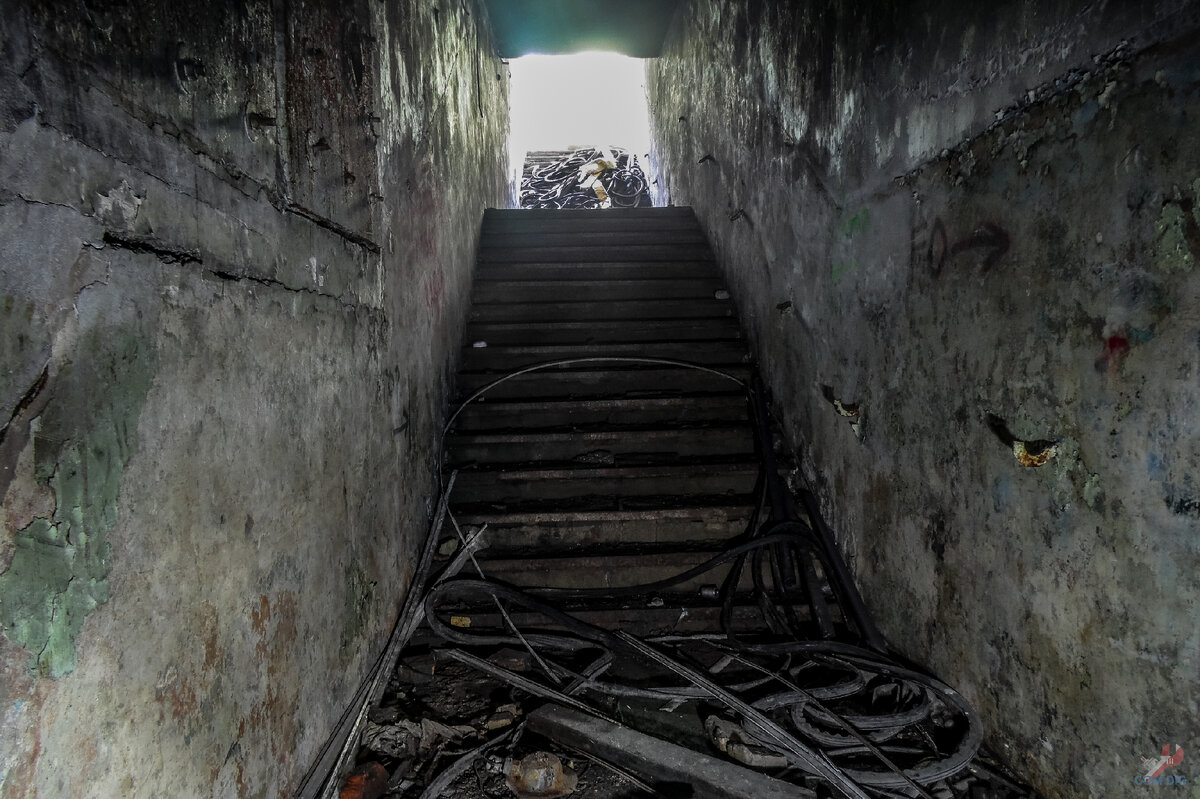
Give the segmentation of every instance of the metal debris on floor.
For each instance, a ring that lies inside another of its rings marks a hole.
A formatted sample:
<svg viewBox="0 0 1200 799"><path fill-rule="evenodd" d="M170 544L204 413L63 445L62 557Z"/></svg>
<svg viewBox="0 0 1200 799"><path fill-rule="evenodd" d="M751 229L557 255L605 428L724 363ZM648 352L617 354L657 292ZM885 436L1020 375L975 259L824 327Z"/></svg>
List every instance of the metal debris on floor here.
<svg viewBox="0 0 1200 799"><path fill-rule="evenodd" d="M390 799L572 796L577 799L627 799L631 797L926 799L1025 799L1034 795L988 758L980 716L953 687L901 657L877 629L811 490L800 484L770 417L768 400L737 331L730 302L689 210L645 208L589 214L576 211L488 212L468 341L488 341L488 348L465 347L459 384L464 394L443 435L446 486L370 702L343 751L358 753L354 778L386 771L387 781L372 783Z"/></svg>
<svg viewBox="0 0 1200 799"><path fill-rule="evenodd" d="M520 207L530 209L589 209L635 207L646 207L652 204L646 177L635 155L618 148L582 148L560 151L533 151L526 155L519 195Z"/></svg>
<svg viewBox="0 0 1200 799"><path fill-rule="evenodd" d="M394 799L421 797L549 799L569 795L594 799L629 797L852 797L856 799L1013 799L1033 796L980 754L984 731L976 714L958 692L897 656L873 626L808 494L800 492L797 512L780 477L761 389L746 387L764 454L759 508L745 533L704 563L648 585L591 588L515 587L488 579L474 553L486 539L486 530L463 530L446 506L458 473L451 474L438 516L453 528L459 547L443 547L440 524L428 540L425 564L435 551L445 553L440 574L417 585L420 597L400 626L412 632L382 696L361 730L358 767L343 788L342 797L363 796L363 775L388 773L381 795ZM711 631L680 633L671 626L613 630L584 620L568 608L620 598L649 609L672 588L726 566L717 594L725 599L721 626ZM757 624L735 623L731 609L748 572L761 616ZM474 575L458 576L469 561Z"/></svg>

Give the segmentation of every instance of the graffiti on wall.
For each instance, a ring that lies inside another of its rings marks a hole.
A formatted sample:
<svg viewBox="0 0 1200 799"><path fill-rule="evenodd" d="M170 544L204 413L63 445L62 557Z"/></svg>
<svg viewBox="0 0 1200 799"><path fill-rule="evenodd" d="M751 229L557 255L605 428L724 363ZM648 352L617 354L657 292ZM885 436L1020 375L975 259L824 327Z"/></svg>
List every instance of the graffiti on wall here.
<svg viewBox="0 0 1200 799"><path fill-rule="evenodd" d="M980 270L986 274L1011 248L1011 238L1007 231L999 225L992 222L981 223L967 235L954 239L950 235L943 220L939 216L934 221L930 235L926 255L927 266L935 279L940 277L947 261L965 253L974 253L978 260Z"/></svg>

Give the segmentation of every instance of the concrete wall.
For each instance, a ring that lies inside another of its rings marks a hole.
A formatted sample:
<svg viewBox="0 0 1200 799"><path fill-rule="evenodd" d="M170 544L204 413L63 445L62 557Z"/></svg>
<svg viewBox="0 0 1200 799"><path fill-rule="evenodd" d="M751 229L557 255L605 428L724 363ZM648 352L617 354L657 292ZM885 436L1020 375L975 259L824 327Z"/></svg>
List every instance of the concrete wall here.
<svg viewBox="0 0 1200 799"><path fill-rule="evenodd" d="M506 202L507 72L492 53L483 13L475 3L266 0L189 4L79 2L7 2L0 18L0 414L0 521L0 795L7 797L290 796L377 654L396 615L434 499L434 446L463 323L482 207Z"/></svg>
<svg viewBox="0 0 1200 799"><path fill-rule="evenodd" d="M721 259L783 419L882 627L899 649L949 678L983 712L1000 753L1052 797L1134 796L1141 757L1200 740L1197 709L1200 662L1200 296L1200 44L1197 5L1176 0L1140 3L1026 2L748 3L696 0L681 11L661 60L650 68L651 110L659 162L673 203L695 206ZM1023 467L992 426L1022 439L1058 441L1046 465ZM825 396L862 406L856 430Z"/></svg>

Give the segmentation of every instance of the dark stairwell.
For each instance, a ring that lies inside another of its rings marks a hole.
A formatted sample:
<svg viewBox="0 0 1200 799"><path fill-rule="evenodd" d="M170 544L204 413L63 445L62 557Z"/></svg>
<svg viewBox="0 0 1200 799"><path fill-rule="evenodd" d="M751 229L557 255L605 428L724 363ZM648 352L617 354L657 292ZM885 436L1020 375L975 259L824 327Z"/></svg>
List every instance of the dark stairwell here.
<svg viewBox="0 0 1200 799"><path fill-rule="evenodd" d="M693 362L745 379L749 356L726 291L691 209L656 208L608 211L490 211L485 214L473 297L458 383L461 398L486 390L456 418L446 441L447 467L460 469L450 509L462 523L490 528L486 573L517 585L576 587L645 583L695 564L744 528L750 514L758 468L742 387L718 374L670 366L669 361ZM492 382L530 366L566 362L518 375L487 389Z"/></svg>
<svg viewBox="0 0 1200 799"><path fill-rule="evenodd" d="M509 83L485 3L257 0L184 6L156 0L12 0L0 16L0 797L296 796L334 757L374 684L439 501L440 441L464 342L479 369L502 373L503 323L464 338L476 274L484 209L514 204L504 165ZM1186 0L969 4L945 1L748 3L692 0L654 5L667 38L651 37L647 73L658 197L693 210L767 391L793 486L814 492L790 512L815 524L819 508L872 616L900 655L932 668L977 709L998 759L1054 799L1131 795L1188 786L1197 724L1198 497L1200 177L1200 7ZM538 481L542 498L457 454L458 478L494 499L454 498L469 527L495 524L497 548L479 566L519 576L528 556L608 530L594 514L638 516L647 474L675 466L618 459L612 440L505 471L613 476L584 495L615 508L616 488L635 487L623 510L584 510L575 480ZM505 392L598 371L579 368L511 380L463 413L456 436L481 423L512 438L562 416ZM671 415L707 382L680 370L670 395L557 398L581 428L634 413ZM695 589L695 617L669 613L685 592L644 608L625 598L587 612L646 630L710 623L717 604ZM544 339L508 342L529 359L630 328L600 320L576 327L546 318ZM683 514L726 507L718 528L746 511L744 481L716 503L720 473L707 462ZM701 434L733 419L734 393L693 407ZM642 4L593 5L608 27L643 26ZM716 539L684 532L669 516L656 529L697 553ZM604 96L569 97L548 112L604 114ZM649 334L665 342L710 333L672 318ZM728 450L720 463L745 480L743 453ZM645 435L633 443L644 455L675 451ZM508 404L517 421L486 421L487 406ZM539 521L568 499L570 523ZM540 537L534 549L499 533ZM494 602L459 598L474 614ZM683 299L654 303L658 319Z"/></svg>
<svg viewBox="0 0 1200 799"><path fill-rule="evenodd" d="M398 795L424 786L422 796L487 797L502 781L521 794L523 764L577 751L624 776L607 782L589 771L577 785L586 797L624 796L632 786L652 795L742 796L949 797L1012 799L1034 795L1003 777L980 753L981 721L954 691L897 658L872 622L809 491L789 492L775 451L779 446L726 290L690 208L640 208L599 211L546 210L486 212L455 408L444 439L447 494L437 580L417 583L412 621L403 623L395 688L385 693L362 730L362 755L349 781L373 779ZM428 759L437 751L413 713L429 714L483 740L439 772ZM474 732L498 706L510 717L495 733ZM496 774L485 757L504 759Z"/></svg>

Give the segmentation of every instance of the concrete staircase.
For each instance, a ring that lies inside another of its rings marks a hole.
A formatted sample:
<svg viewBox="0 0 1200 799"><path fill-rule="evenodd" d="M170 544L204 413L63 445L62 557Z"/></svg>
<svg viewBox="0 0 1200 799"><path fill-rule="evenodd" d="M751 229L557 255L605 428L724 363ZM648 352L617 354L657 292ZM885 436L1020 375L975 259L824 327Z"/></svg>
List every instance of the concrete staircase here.
<svg viewBox="0 0 1200 799"><path fill-rule="evenodd" d="M523 587L612 588L656 581L703 562L746 529L754 506L759 464L746 394L736 382L708 372L660 363L617 361L580 361L520 374L494 386L459 414L446 440L446 469L459 472L450 507L460 526L488 526L488 546L478 560L487 577ZM485 215L467 339L458 376L459 402L506 375L545 362L595 358L639 358L691 362L744 379L749 375L749 355L712 254L690 208L670 207L594 211L492 210ZM704 586L719 585L726 571L719 569L666 590L651 604L595 595L575 609L601 625L683 630L715 626L718 602Z"/></svg>

